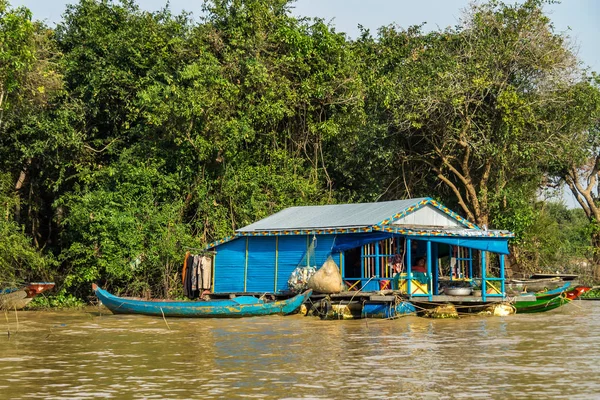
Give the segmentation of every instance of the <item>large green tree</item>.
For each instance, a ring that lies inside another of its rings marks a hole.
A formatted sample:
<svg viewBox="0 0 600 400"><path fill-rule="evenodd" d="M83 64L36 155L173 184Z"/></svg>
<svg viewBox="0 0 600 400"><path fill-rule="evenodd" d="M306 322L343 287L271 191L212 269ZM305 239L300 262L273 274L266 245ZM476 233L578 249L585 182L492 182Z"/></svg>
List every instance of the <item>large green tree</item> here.
<svg viewBox="0 0 600 400"><path fill-rule="evenodd" d="M65 104L69 103L62 88L62 80L57 64L59 57L53 38L52 31L42 24L32 21L30 12L24 8L11 9L6 1L1 1L0 6L0 181L0 208L2 212L2 234L0 240L3 251L3 274L17 280L49 278L52 273L49 269L51 256L44 258L38 250L48 245L53 246L53 212L52 203L56 185L72 158L67 153L72 143L78 141L70 124L76 117Z"/></svg>
<svg viewBox="0 0 600 400"><path fill-rule="evenodd" d="M354 43L321 20L292 17L289 0L210 0L198 21L187 14L175 15L167 8L154 12L144 11L133 1L85 0L69 5L56 32L34 21L26 8L12 9L0 0L0 202L3 219L0 255L5 272L18 267L39 275L30 265L42 250L59 258L56 277L81 296L89 292L89 281L100 280L132 292L152 291L173 294L178 263L186 250L229 235L240 227L292 205L434 196L477 223L516 231L520 257L533 265L551 259L546 249L557 245L556 235L539 227L552 220L536 200L536 192L551 172L576 188L581 179L568 177L568 170L580 173L597 152L593 120L597 86L582 76L563 36L555 33L542 8L545 1L531 0L512 6L495 1L471 7L456 27L426 34L419 26L406 30L384 26L375 37L366 32ZM594 188L580 193L585 205L587 192L595 208ZM14 253L4 237L21 244Z"/></svg>
<svg viewBox="0 0 600 400"><path fill-rule="evenodd" d="M551 165L551 176L559 179L552 181L555 185L561 185L565 184L583 210L590 223L590 235L592 246L591 259L596 268L595 273L596 278L600 280L600 197L598 189L600 188L600 77L593 75L573 88L571 102L577 106L562 110L560 104L549 111L565 115L563 129L571 134L571 140L566 142L562 151L557 151L555 160Z"/></svg>
<svg viewBox="0 0 600 400"><path fill-rule="evenodd" d="M547 107L557 103L569 108L569 90L576 67L576 59L566 45L564 37L555 33L549 20L543 13L541 1L531 0L514 6L493 1L482 5L473 5L456 28L424 35L417 27L402 32L392 27L382 29L372 55L386 60L377 62L380 71L377 77L384 93L374 92L382 111L374 115L387 131L389 142L399 156L432 172L454 198L467 218L482 226L490 224L493 214L502 212L512 186L518 187L528 182L535 182L530 193L518 193L531 198L541 182L545 165L566 137L560 129L564 115L547 112ZM389 169L398 176L402 161Z"/></svg>
<svg viewBox="0 0 600 400"><path fill-rule="evenodd" d="M137 235L126 221L139 220L139 231L154 229L146 215L169 215L183 238L178 244L195 245L190 235L198 236L203 243L232 234L235 229L290 205L335 201L333 184L327 170L336 162L326 157L325 147L339 145L338 136L347 124L361 119L361 85L345 35L337 34L320 20L301 21L289 15L289 2L256 0L208 2L203 20L195 25L186 15L174 16L167 9L157 12L142 11L133 2L83 1L69 7L57 32L67 91L83 105L83 119L77 130L82 133L83 149L76 161L76 172L68 180L74 184L56 202L64 212L63 223L64 269L70 271L68 282L78 286L93 279L107 279L121 286L137 287L143 279L156 289L167 263L143 257L152 273L132 273L129 264L161 247L164 235ZM120 189L134 190L137 181L143 194L153 187L152 195L129 196ZM155 180L155 173L170 179ZM127 212L117 212L123 203ZM97 215L112 215L100 220Z"/></svg>

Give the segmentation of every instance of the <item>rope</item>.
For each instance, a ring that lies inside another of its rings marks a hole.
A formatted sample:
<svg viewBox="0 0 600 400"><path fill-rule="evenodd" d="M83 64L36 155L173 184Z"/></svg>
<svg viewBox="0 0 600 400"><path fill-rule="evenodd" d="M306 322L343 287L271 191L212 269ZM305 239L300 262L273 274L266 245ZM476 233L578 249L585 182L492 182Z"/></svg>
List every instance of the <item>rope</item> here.
<svg viewBox="0 0 600 400"><path fill-rule="evenodd" d="M171 330L171 329L165 317L162 307L160 307L161 313L164 321L168 329Z"/></svg>
<svg viewBox="0 0 600 400"><path fill-rule="evenodd" d="M576 302L571 300L567 303L570 304L571 304L575 307L579 308L581 310L584 308L578 304L576 304Z"/></svg>
<svg viewBox="0 0 600 400"><path fill-rule="evenodd" d="M351 297L350 302L353 300L356 295L362 291L363 287L362 287ZM365 285L366 285L375 277L371 277L366 283L365 281Z"/></svg>

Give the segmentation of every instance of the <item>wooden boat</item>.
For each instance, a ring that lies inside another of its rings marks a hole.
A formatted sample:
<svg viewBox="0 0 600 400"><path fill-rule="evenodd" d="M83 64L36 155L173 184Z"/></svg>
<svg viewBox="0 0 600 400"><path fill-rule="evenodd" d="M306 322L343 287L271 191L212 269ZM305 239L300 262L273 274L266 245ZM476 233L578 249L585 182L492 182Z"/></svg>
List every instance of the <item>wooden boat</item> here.
<svg viewBox="0 0 600 400"><path fill-rule="evenodd" d="M514 304L517 314L524 313L533 313L549 311L557 308L561 306L570 302L571 300L566 297L561 296L557 296L549 299L537 299L534 301L521 302L517 302Z"/></svg>
<svg viewBox="0 0 600 400"><path fill-rule="evenodd" d="M157 300L141 300L117 297L93 284L92 288L100 301L114 314L137 314L170 317L200 317L215 318L220 317L233 318L259 316L277 314L284 315L293 313L308 299L313 290L307 291L294 297L284 300L270 302L251 296L242 296L232 299L205 301L179 301Z"/></svg>
<svg viewBox="0 0 600 400"><path fill-rule="evenodd" d="M578 286L572 289L571 289L566 292L567 298L569 298L569 300L574 300L578 298L585 293L593 289L591 288L593 287L585 286Z"/></svg>
<svg viewBox="0 0 600 400"><path fill-rule="evenodd" d="M568 292L572 292L571 296L576 299L577 288L569 289L570 285L570 282L566 282L562 287L544 292L540 292L533 294L529 294L526 296L535 296L535 300L529 301L516 301L514 305L517 313L533 313L550 311L570 302L571 300L568 296Z"/></svg>
<svg viewBox="0 0 600 400"><path fill-rule="evenodd" d="M548 273L537 273L532 275L528 278L534 280L539 279L558 278L564 281L572 281L577 279L579 275L575 274L562 274L558 273L554 274Z"/></svg>
<svg viewBox="0 0 600 400"><path fill-rule="evenodd" d="M507 293L515 294L526 293L524 292L532 293L551 290L556 289L562 287L566 283L562 279L553 277L553 278L525 279L517 280L519 279L512 279L507 281L505 285Z"/></svg>
<svg viewBox="0 0 600 400"><path fill-rule="evenodd" d="M9 288L0 290L0 309L9 310L18 310L22 309L33 300L35 296L45 291L52 289L55 285L53 282L34 282L18 288Z"/></svg>

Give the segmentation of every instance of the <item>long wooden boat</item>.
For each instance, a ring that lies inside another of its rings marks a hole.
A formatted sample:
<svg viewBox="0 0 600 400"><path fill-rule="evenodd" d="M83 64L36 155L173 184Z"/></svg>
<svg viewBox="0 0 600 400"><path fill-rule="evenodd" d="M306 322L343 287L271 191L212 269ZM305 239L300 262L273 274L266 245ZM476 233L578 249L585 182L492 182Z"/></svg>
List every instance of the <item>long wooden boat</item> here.
<svg viewBox="0 0 600 400"><path fill-rule="evenodd" d="M530 276L529 279L534 279L532 280L539 279L558 278L564 281L571 281L575 280L580 276L576 274L564 274L538 273Z"/></svg>
<svg viewBox="0 0 600 400"><path fill-rule="evenodd" d="M33 282L17 288L8 288L0 290L0 309L7 310L21 310L32 301L35 296L43 292L51 289L55 286L55 282Z"/></svg>
<svg viewBox="0 0 600 400"><path fill-rule="evenodd" d="M516 302L514 305L516 309L516 314L529 313L534 313L550 311L570 302L571 300L566 297L559 296L548 299L536 299L535 301L521 302Z"/></svg>
<svg viewBox="0 0 600 400"><path fill-rule="evenodd" d="M536 293L534 295L536 300L528 301L516 301L514 305L517 313L533 313L550 311L570 302L569 293L571 293L571 297L576 298L577 288L570 289L570 282L566 282L562 287L544 292Z"/></svg>
<svg viewBox="0 0 600 400"><path fill-rule="evenodd" d="M543 278L539 279L520 279L522 280L515 279L507 280L505 286L506 292L511 294L532 293L551 290L559 288L565 285L565 281L559 278Z"/></svg>
<svg viewBox="0 0 600 400"><path fill-rule="evenodd" d="M170 317L200 317L215 318L220 317L233 318L259 316L277 314L284 315L294 313L311 294L312 290L307 291L294 297L284 300L270 302L251 296L240 296L233 299L205 301L179 301L157 300L141 300L124 298L115 296L93 284L92 288L102 304L115 314L137 314Z"/></svg>

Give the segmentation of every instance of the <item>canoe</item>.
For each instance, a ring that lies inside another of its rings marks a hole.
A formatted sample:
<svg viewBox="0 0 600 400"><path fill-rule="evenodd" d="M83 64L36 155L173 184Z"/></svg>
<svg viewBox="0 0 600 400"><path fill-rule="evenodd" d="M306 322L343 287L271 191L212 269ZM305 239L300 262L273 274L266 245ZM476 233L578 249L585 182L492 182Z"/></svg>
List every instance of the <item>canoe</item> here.
<svg viewBox="0 0 600 400"><path fill-rule="evenodd" d="M514 305L516 309L516 314L527 313L533 313L550 311L570 302L571 300L564 296L558 296L548 299L537 299L534 301L520 302L516 302Z"/></svg>
<svg viewBox="0 0 600 400"><path fill-rule="evenodd" d="M530 276L529 279L534 279L532 280L539 279L558 278L564 281L571 281L575 280L580 276L576 274L552 274L538 273Z"/></svg>
<svg viewBox="0 0 600 400"><path fill-rule="evenodd" d="M559 278L543 278L541 279L525 279L519 280L515 279L507 280L505 286L507 293L514 294L518 294L527 292L532 293L551 290L556 289L562 287L566 282Z"/></svg>
<svg viewBox="0 0 600 400"><path fill-rule="evenodd" d="M578 288L570 289L570 282L566 282L562 287L544 292L534 293L535 300L529 301L516 301L514 304L517 314L522 313L533 313L550 311L570 302L571 300L568 296L568 292L573 292L574 297L577 289ZM527 295L531 297L533 295Z"/></svg>
<svg viewBox="0 0 600 400"><path fill-rule="evenodd" d="M567 297L571 300L574 300L578 298L585 293L593 289L591 288L593 287L585 286L578 286L574 288L567 291L566 292Z"/></svg>
<svg viewBox="0 0 600 400"><path fill-rule="evenodd" d="M32 301L35 296L45 291L52 289L56 285L52 282L33 282L21 287L15 288L8 288L0 290L0 310L21 310Z"/></svg>
<svg viewBox="0 0 600 400"><path fill-rule="evenodd" d="M141 300L125 298L115 296L93 284L92 288L100 301L114 314L135 314L170 317L237 318L278 314L285 315L293 313L311 296L312 289L288 299L277 301L268 301L249 296L240 296L233 299L204 301L180 301L158 300Z"/></svg>

